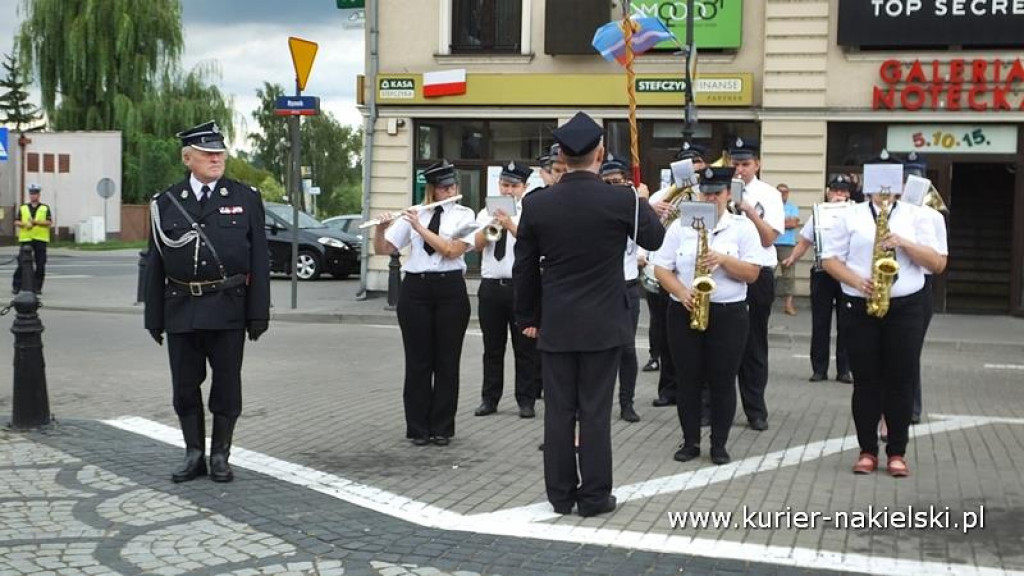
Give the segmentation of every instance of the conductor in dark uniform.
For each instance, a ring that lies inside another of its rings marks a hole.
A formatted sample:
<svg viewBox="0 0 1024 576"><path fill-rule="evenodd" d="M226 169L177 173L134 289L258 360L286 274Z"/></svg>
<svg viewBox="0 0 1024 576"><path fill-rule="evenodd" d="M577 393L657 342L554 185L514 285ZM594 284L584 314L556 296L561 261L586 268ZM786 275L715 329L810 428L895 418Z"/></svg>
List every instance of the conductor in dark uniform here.
<svg viewBox="0 0 1024 576"><path fill-rule="evenodd" d="M212 481L229 482L234 478L228 460L235 422L241 411L241 370L245 337L255 341L267 330L269 317L269 259L263 202L257 189L224 178L225 160L224 138L216 124L211 121L178 134L182 142L182 159L189 171L188 178L157 195L151 203L152 234L149 243L145 297L145 327L160 346L166 331L173 387L173 405L180 422L186 446L185 465L171 475L174 482L184 482L208 473L205 457L205 418L200 387L207 375L208 363L212 373L209 407L214 416L209 471Z"/></svg>
<svg viewBox="0 0 1024 576"><path fill-rule="evenodd" d="M546 400L544 465L547 496L557 514L568 514L576 504L581 517L613 511L616 503L612 490L610 424L613 393L622 347L632 343L629 301L622 266L627 239L633 238L641 247L652 250L659 248L665 233L655 213L639 195L626 194L601 180L597 173L604 157L601 128L582 111L553 132L568 170L558 183L526 196L518 231L513 276L517 325L526 336L538 338ZM579 474L574 446L574 429L577 413L580 425Z"/></svg>

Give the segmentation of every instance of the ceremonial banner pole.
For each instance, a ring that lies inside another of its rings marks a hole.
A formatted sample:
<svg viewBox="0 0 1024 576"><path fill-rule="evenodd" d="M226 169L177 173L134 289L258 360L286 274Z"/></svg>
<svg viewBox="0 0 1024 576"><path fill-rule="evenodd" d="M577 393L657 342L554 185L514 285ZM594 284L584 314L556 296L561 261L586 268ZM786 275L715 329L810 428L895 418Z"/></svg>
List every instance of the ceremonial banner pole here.
<svg viewBox="0 0 1024 576"><path fill-rule="evenodd" d="M632 38L635 31L634 24L630 17L630 0L622 0L623 12L623 30L626 54L625 64L627 81L627 90L629 105L630 147L632 167L632 180L635 185L639 185L641 181L636 112L635 76L633 68L634 53Z"/></svg>

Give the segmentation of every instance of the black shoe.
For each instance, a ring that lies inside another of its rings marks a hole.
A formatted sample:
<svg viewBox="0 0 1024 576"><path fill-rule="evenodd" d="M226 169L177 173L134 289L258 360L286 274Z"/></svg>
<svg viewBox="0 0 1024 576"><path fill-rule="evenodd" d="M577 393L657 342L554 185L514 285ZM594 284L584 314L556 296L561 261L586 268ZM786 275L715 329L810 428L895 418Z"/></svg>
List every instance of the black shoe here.
<svg viewBox="0 0 1024 576"><path fill-rule="evenodd" d="M208 471L204 453L200 451L187 450L184 465L181 469L177 470L172 473L172 480L175 484L193 480L198 477L207 475Z"/></svg>
<svg viewBox="0 0 1024 576"><path fill-rule="evenodd" d="M701 419L701 427L711 427L711 417L710 413L706 412L702 412Z"/></svg>
<svg viewBox="0 0 1024 576"><path fill-rule="evenodd" d="M655 407L665 407L677 404L675 398L671 399L665 398L659 396L659 397L655 399L651 404Z"/></svg>
<svg viewBox="0 0 1024 576"><path fill-rule="evenodd" d="M757 418L749 422L749 427L754 430L759 431L764 431L768 429L768 424L766 420L762 418Z"/></svg>
<svg viewBox="0 0 1024 576"><path fill-rule="evenodd" d="M496 412L497 410L495 405L488 402L483 402L476 410L474 413L475 416L484 416L492 414Z"/></svg>
<svg viewBox="0 0 1024 576"><path fill-rule="evenodd" d="M183 468L172 472L172 482L179 483L192 480L197 477L207 475L208 471L205 459L205 416L201 413L178 417L180 424L186 448L186 456Z"/></svg>
<svg viewBox="0 0 1024 576"><path fill-rule="evenodd" d="M620 415L621 419L628 422L634 423L640 421L640 416L636 412L632 404L625 404L621 406Z"/></svg>
<svg viewBox="0 0 1024 576"><path fill-rule="evenodd" d="M642 368L642 372L654 372L660 370L660 363L657 358L651 357L648 361Z"/></svg>
<svg viewBox="0 0 1024 576"><path fill-rule="evenodd" d="M822 373L815 373L807 380L810 382L817 382L827 380L827 375Z"/></svg>
<svg viewBox="0 0 1024 576"><path fill-rule="evenodd" d="M845 372L837 375L836 380L841 383L852 384L853 380L852 374Z"/></svg>
<svg viewBox="0 0 1024 576"><path fill-rule="evenodd" d="M233 481L233 472L228 462L228 453L214 453L210 455L210 478L215 482L227 483Z"/></svg>
<svg viewBox="0 0 1024 576"><path fill-rule="evenodd" d="M450 443L450 438L442 436L437 436L432 439L433 443L438 446L448 446Z"/></svg>
<svg viewBox="0 0 1024 576"><path fill-rule="evenodd" d="M700 450L699 446L693 445L683 445L674 455L674 460L681 462L686 462L694 459L700 456Z"/></svg>
<svg viewBox="0 0 1024 576"><path fill-rule="evenodd" d="M601 514L612 512L616 507L617 503L617 499L614 495L610 495L604 503L594 508L578 506L578 512L581 517L592 517Z"/></svg>
<svg viewBox="0 0 1024 576"><path fill-rule="evenodd" d="M430 444L430 439L425 437L417 437L410 440L416 446L424 446Z"/></svg>
<svg viewBox="0 0 1024 576"><path fill-rule="evenodd" d="M17 295L20 291L19 289L12 289L12 295Z"/></svg>
<svg viewBox="0 0 1024 576"><path fill-rule="evenodd" d="M566 515L571 514L572 510L574 506L574 503L570 502L566 504L559 504L557 505L553 504L554 512L561 515Z"/></svg>
<svg viewBox="0 0 1024 576"><path fill-rule="evenodd" d="M723 465L728 463L732 460L730 456L724 447L720 448L712 447L711 450L711 460L713 464L718 465Z"/></svg>
<svg viewBox="0 0 1024 576"><path fill-rule="evenodd" d="M519 417L524 419L535 418L536 415L534 407L529 405L524 405L519 407Z"/></svg>

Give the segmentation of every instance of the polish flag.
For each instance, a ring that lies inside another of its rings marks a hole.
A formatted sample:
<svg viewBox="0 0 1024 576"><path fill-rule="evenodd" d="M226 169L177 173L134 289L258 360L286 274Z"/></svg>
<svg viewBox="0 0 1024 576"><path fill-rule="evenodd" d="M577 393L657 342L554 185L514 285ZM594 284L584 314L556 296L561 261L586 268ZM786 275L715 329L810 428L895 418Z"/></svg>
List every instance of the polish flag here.
<svg viewBox="0 0 1024 576"><path fill-rule="evenodd" d="M425 72L423 75L423 94L425 98L465 94L467 90L465 69L457 69L432 72Z"/></svg>

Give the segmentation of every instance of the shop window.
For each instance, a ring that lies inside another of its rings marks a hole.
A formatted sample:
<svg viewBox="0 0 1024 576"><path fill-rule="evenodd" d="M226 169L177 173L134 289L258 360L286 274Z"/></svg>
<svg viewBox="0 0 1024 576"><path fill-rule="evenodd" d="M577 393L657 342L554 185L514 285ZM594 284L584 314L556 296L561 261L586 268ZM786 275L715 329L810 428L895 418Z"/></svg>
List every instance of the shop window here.
<svg viewBox="0 0 1024 576"><path fill-rule="evenodd" d="M522 0L452 0L452 29L451 52L455 54L478 53L519 53L522 34Z"/></svg>
<svg viewBox="0 0 1024 576"><path fill-rule="evenodd" d="M511 159L532 163L552 141L550 134L557 124L554 120L531 121L430 120L417 122L416 135L416 158L418 162L428 162L443 157L453 161L494 162L507 161Z"/></svg>

